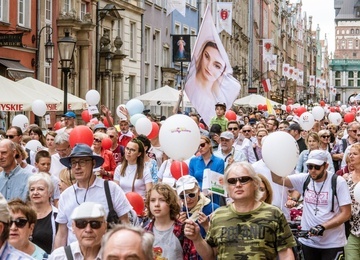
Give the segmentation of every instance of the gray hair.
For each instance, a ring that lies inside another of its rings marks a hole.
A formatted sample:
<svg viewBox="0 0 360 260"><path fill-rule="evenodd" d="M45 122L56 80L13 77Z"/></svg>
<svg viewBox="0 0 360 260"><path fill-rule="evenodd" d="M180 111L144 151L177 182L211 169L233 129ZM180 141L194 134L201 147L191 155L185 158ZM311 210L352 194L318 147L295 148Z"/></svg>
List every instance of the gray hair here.
<svg viewBox="0 0 360 260"><path fill-rule="evenodd" d="M69 134L65 132L62 133L57 135L56 135L54 139L54 144L59 145L64 143L69 142Z"/></svg>
<svg viewBox="0 0 360 260"><path fill-rule="evenodd" d="M250 163L249 163L245 161L243 162L235 162L230 165L226 170L224 176L225 181L224 182L224 186L228 193L230 193L229 190L229 185L227 181L229 174L233 172L237 173L241 172L246 171L253 180L254 183L256 187L255 192L255 199L256 201L260 201L262 194L259 189L261 182L262 182L260 178Z"/></svg>
<svg viewBox="0 0 360 260"><path fill-rule="evenodd" d="M32 174L28 179L28 186L30 191L30 186L39 181L42 180L46 183L48 190L51 196L53 194L54 190L54 185L51 179L50 175L44 172L40 172L38 173Z"/></svg>
<svg viewBox="0 0 360 260"><path fill-rule="evenodd" d="M101 247L101 255L103 259L104 257L104 250L105 246L108 242L112 235L113 235L117 232L123 230L131 231L140 236L141 238L141 246L144 256L145 254L145 259L143 260L153 260L153 251L154 235L149 232L147 232L142 228L138 226L133 226L121 224L122 225L116 225L109 231L104 235L102 240Z"/></svg>

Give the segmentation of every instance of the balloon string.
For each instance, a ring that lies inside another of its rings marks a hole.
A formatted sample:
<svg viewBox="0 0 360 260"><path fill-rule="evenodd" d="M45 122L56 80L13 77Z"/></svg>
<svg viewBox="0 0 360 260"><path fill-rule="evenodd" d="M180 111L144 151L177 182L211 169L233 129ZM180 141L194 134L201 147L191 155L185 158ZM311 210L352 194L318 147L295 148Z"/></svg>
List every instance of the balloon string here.
<svg viewBox="0 0 360 260"><path fill-rule="evenodd" d="M281 204L280 203L281 207L281 211L283 211L284 202L284 198L285 184L285 179L283 176L282 181L283 179L282 189Z"/></svg>
<svg viewBox="0 0 360 260"><path fill-rule="evenodd" d="M190 217L188 208L187 203L185 190L184 183L183 184L183 193L185 206L187 217L188 220Z"/></svg>
<svg viewBox="0 0 360 260"><path fill-rule="evenodd" d="M185 176L183 174L183 167L182 162L184 161L180 161L180 165L181 177Z"/></svg>

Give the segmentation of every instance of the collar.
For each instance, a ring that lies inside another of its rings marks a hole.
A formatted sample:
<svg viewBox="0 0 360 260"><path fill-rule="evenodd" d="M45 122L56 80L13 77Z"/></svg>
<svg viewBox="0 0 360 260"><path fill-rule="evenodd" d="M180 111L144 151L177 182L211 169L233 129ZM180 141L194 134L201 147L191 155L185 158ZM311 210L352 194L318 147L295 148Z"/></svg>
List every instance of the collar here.
<svg viewBox="0 0 360 260"><path fill-rule="evenodd" d="M103 179L96 177L95 178L95 179L93 183L92 182L92 186L91 184L88 189L92 188L96 186L100 187L104 187L104 182L102 181ZM82 189L84 189L79 187L77 181L74 185L74 188L77 190Z"/></svg>
<svg viewBox="0 0 360 260"><path fill-rule="evenodd" d="M23 168L19 167L21 166L17 164L15 168L10 171L8 175L7 174L3 169L4 176L9 178L16 174L18 172Z"/></svg>
<svg viewBox="0 0 360 260"><path fill-rule="evenodd" d="M73 247L75 247L73 252L72 252L75 257L75 259L80 259L76 256L80 256L81 258L85 258L84 257L81 252L80 246L78 241L74 242L71 244L75 246ZM96 260L101 260L100 250L101 251L100 249L95 259Z"/></svg>

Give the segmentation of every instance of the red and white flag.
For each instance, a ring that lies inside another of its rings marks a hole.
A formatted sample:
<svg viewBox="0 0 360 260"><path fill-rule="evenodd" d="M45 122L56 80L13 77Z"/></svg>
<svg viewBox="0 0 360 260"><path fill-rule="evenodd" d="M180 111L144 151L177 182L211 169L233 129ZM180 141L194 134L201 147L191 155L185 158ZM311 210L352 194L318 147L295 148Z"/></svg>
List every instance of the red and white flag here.
<svg viewBox="0 0 360 260"><path fill-rule="evenodd" d="M168 16L170 14L175 10L179 11L178 12L184 16L185 16L186 8L186 0L167 0L167 6L166 4L167 11L166 15Z"/></svg>
<svg viewBox="0 0 360 260"><path fill-rule="evenodd" d="M316 78L316 88L320 88L321 86L321 78Z"/></svg>
<svg viewBox="0 0 360 260"><path fill-rule="evenodd" d="M299 70L298 77L298 85L303 86L304 85L304 81L303 78L304 72L301 70Z"/></svg>
<svg viewBox="0 0 360 260"><path fill-rule="evenodd" d="M285 77L288 77L289 79L289 64L283 63L282 71L282 75Z"/></svg>
<svg viewBox="0 0 360 260"><path fill-rule="evenodd" d="M315 75L310 75L309 78L309 86L315 86Z"/></svg>
<svg viewBox="0 0 360 260"><path fill-rule="evenodd" d="M263 39L263 61L270 61L272 59L273 51L273 39Z"/></svg>
<svg viewBox="0 0 360 260"><path fill-rule="evenodd" d="M272 55L272 58L269 63L269 70L277 71L277 55Z"/></svg>
<svg viewBox="0 0 360 260"><path fill-rule="evenodd" d="M290 66L289 67L289 79L294 79L294 67Z"/></svg>
<svg viewBox="0 0 360 260"><path fill-rule="evenodd" d="M232 3L230 2L218 2L217 5L217 20L216 18L217 26L217 30L219 34L223 29L231 35L232 33Z"/></svg>
<svg viewBox="0 0 360 260"><path fill-rule="evenodd" d="M272 88L270 79L264 79L263 81L262 79L262 84L264 91L264 92L268 92L271 91L271 87Z"/></svg>

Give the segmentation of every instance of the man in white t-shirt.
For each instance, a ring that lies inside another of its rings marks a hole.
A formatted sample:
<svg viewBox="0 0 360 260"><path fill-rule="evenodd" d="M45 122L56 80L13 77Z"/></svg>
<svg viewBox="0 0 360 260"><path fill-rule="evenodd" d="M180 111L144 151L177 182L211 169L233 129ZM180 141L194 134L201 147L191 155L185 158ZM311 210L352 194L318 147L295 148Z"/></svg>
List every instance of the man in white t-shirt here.
<svg viewBox="0 0 360 260"><path fill-rule="evenodd" d="M100 167L105 160L101 157L93 154L93 152L89 146L85 144L77 144L74 148L70 156L60 159L60 161L63 165L71 170L75 177L76 183L61 193L59 201L58 212L56 220L59 224L58 231L55 238L54 249L74 242L76 239L72 231L72 222L70 216L74 209L83 202L95 202L103 205L107 214L109 213L109 209L105 192L105 184L103 179L97 178L95 174L93 174L93 169ZM132 208L123 191L118 185L111 181L108 181L110 194L114 209L122 223L129 223L128 213Z"/></svg>
<svg viewBox="0 0 360 260"><path fill-rule="evenodd" d="M72 150L69 143L69 134L65 132L56 135L55 140L54 138L55 149L57 153L52 155L51 158L51 164L50 171L51 175L55 176L55 177L59 178L60 171L66 168L63 164L60 163L60 159L66 157L70 155Z"/></svg>
<svg viewBox="0 0 360 260"><path fill-rule="evenodd" d="M307 187L305 187L303 204L303 212L301 220L301 226L303 230L309 230L312 239L299 238L302 245L305 259L341 259L340 256L344 254L344 247L347 242L345 234L344 222L350 218L351 214L351 201L349 189L347 183L341 176L337 176L336 183L336 191L337 197L333 196L332 178L333 174L327 171L328 165L326 152L322 150L313 150L310 153L306 162L309 172L295 174L285 177L278 176L272 173L272 180L280 185L284 182L285 187L296 189L299 193L303 193L304 185L309 175L310 178Z"/></svg>

